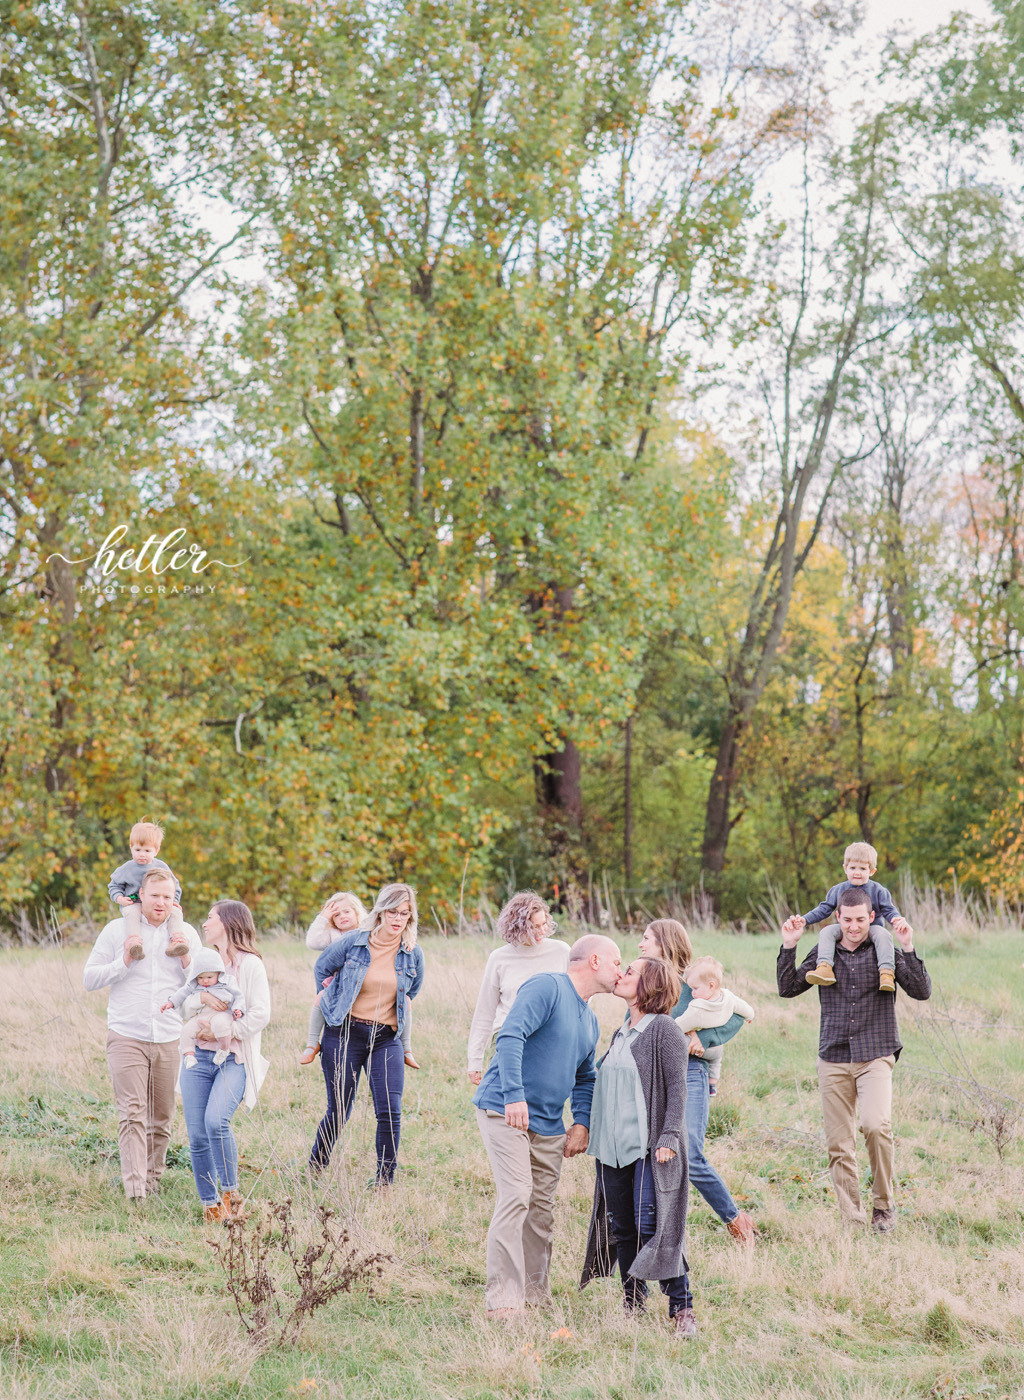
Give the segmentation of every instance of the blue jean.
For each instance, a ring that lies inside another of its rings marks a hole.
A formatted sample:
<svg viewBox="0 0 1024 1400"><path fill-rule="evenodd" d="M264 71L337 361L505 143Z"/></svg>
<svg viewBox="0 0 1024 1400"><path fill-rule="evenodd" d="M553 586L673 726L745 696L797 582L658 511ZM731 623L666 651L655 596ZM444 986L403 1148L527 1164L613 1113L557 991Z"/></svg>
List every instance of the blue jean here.
<svg viewBox="0 0 1024 1400"><path fill-rule="evenodd" d="M598 1161L596 1167L607 1209L610 1231L614 1239L625 1304L629 1311L641 1308L647 1296L647 1281L633 1277L628 1273L641 1247L654 1236L657 1218L655 1187L649 1159L645 1157L624 1167L612 1167ZM685 1273L674 1278L659 1280L661 1291L668 1296L670 1317L693 1304L688 1278Z"/></svg>
<svg viewBox="0 0 1024 1400"><path fill-rule="evenodd" d="M194 1177L201 1202L205 1205L217 1203L219 1190L238 1190L238 1150L231 1124L232 1117L244 1096L246 1085L246 1069L231 1056L220 1066L214 1064L214 1052L197 1047L195 1066L181 1069L180 1085Z"/></svg>
<svg viewBox="0 0 1024 1400"><path fill-rule="evenodd" d="M327 1110L319 1125L310 1158L310 1166L317 1172L327 1166L342 1123L347 1122L351 1114L359 1078L365 1068L376 1117L377 1182L390 1183L394 1178L400 1137L402 1092L404 1087L404 1051L397 1033L390 1028L376 1028L347 1019L341 1027L326 1025L321 1044L321 1063L326 1086Z"/></svg>
<svg viewBox="0 0 1024 1400"><path fill-rule="evenodd" d="M736 1218L739 1210L723 1180L704 1156L704 1143L709 1113L709 1079L707 1070L700 1065L699 1059L692 1057L688 1061L687 1075L686 1122L688 1145L689 1181L726 1224Z"/></svg>

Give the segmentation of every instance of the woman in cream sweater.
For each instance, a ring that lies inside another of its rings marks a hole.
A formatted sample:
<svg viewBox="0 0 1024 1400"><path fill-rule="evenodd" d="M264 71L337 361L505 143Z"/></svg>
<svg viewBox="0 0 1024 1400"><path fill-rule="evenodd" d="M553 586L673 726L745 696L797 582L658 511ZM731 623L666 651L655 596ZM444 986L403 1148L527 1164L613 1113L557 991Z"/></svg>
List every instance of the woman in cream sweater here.
<svg viewBox="0 0 1024 1400"><path fill-rule="evenodd" d="M271 1018L270 988L262 957L255 945L255 926L250 908L240 901L226 900L215 903L202 927L207 945L219 952L228 973L236 978L246 1007L243 1017L233 1023L233 1035L242 1045L242 1065L232 1055L222 1065L214 1065L215 1041L208 1022L201 1021L197 1038L196 1065L181 1073L180 1086L196 1186L208 1222L241 1213L244 1204L238 1190L238 1150L230 1119L242 1101L250 1111L254 1106L269 1065L261 1053L261 1033ZM204 988L200 1000L213 1011L225 1010L225 1004Z"/></svg>

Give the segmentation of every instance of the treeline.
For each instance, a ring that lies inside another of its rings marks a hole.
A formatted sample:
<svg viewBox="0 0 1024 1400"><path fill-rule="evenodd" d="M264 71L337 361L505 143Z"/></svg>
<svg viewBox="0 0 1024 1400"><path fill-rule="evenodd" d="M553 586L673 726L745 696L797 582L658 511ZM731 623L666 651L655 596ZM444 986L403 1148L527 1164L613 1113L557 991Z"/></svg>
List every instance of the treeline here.
<svg viewBox="0 0 1024 1400"><path fill-rule="evenodd" d="M702 884L726 916L741 916L772 887L802 906L837 878L842 845L860 838L880 848L880 880L902 873L1024 897L1021 596L1024 391L1020 121L1024 4L1000 0L986 25L960 19L922 42L880 54L852 117L822 82L853 41L824 8L674 0L507 3L78 3L0 0L0 626L0 911L100 909L133 819L160 818L187 902L232 893L274 918L306 915L325 890L410 878L443 918L460 892L603 877L638 903ZM120 525L123 549L175 532L208 554L203 573L102 572L94 556Z"/></svg>

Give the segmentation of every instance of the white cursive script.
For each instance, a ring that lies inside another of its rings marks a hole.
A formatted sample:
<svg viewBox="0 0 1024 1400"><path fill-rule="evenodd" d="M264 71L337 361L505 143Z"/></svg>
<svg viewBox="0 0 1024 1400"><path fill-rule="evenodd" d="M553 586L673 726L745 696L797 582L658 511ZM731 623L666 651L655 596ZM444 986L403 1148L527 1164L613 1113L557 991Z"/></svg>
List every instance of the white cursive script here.
<svg viewBox="0 0 1024 1400"><path fill-rule="evenodd" d="M174 529L158 542L157 536L151 534L138 550L127 548L116 554L116 546L121 544L128 532L128 526L118 526L110 532L95 555L72 560L58 553L48 556L47 561L57 556L70 564L95 563L102 575L109 576L114 570L142 572L148 571L158 577L170 570L190 570L194 574L201 573L213 564L233 569L241 566L247 559L232 564L215 558L207 558L207 553L194 543L178 549L174 548L188 532L183 528ZM151 556L147 561L146 556L152 548Z"/></svg>

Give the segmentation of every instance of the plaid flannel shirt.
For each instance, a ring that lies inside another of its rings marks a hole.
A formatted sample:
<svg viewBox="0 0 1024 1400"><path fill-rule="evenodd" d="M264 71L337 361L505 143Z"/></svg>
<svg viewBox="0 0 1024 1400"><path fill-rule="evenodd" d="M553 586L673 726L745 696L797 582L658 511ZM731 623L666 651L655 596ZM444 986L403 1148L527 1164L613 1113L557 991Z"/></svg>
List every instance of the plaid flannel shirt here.
<svg viewBox="0 0 1024 1400"><path fill-rule="evenodd" d="M834 968L836 983L832 986L819 986L820 1006L819 1058L831 1063L852 1063L865 1062L889 1055L899 1056L902 1047L897 1028L894 994L878 991L878 964L873 946L867 938L856 951L848 952L837 941ZM806 974L817 966L817 945L797 968L794 948L781 947L777 962L777 981L780 997L795 997L809 990L812 985L806 981ZM897 946L895 956L895 980L915 1000L927 1000L931 994L930 976L916 952L905 953Z"/></svg>

